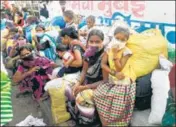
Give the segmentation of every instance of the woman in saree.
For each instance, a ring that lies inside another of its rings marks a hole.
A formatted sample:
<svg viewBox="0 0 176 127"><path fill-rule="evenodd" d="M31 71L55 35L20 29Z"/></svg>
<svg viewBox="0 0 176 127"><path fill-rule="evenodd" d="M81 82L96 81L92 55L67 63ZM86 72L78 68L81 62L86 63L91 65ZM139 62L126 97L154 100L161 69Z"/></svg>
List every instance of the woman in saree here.
<svg viewBox="0 0 176 127"><path fill-rule="evenodd" d="M9 71L11 70L14 74L15 73L18 65L16 64L19 62L17 62L20 58L20 56L18 54L18 49L22 46L26 44L27 44L27 42L24 36L22 35L16 34L16 36L13 42L13 44L10 48L9 52L9 56L5 59L5 64L7 69L11 69Z"/></svg>
<svg viewBox="0 0 176 127"><path fill-rule="evenodd" d="M46 98L48 96L45 96L44 91L45 82L49 81L48 74L51 74L53 69L55 66L55 64L47 58L40 56L37 55L32 52L32 46L29 44L27 44L19 48L19 53L20 57L22 60L15 73L12 80L13 80L14 83L18 83L19 85L20 92L24 92L28 91L33 93L33 98L38 101Z"/></svg>
<svg viewBox="0 0 176 127"><path fill-rule="evenodd" d="M103 126L128 126L131 119L132 114L134 105L135 97L135 85L133 80L128 76L123 73L123 69L126 63L132 54L131 50L129 49L125 46L130 34L129 30L123 27L117 27L114 32L114 36L113 40L109 45L102 59L102 63L101 65L103 70L108 74L109 74L107 82L98 86L96 90L94 92L94 99L97 110L99 114L100 119ZM129 73L130 71L130 66L129 68Z"/></svg>
<svg viewBox="0 0 176 127"><path fill-rule="evenodd" d="M34 40L36 44L35 44L37 48L37 52L38 50L40 54L42 56L44 56L48 58L53 61L56 61L56 41L59 35L58 36L58 32L52 31L47 32L45 31L45 27L42 25L37 25L35 29L36 31L36 37L34 37Z"/></svg>
<svg viewBox="0 0 176 127"><path fill-rule="evenodd" d="M90 124L95 122L95 119L97 119L95 111L95 106L93 102L93 92L97 87L98 85L103 83L103 75L105 75L105 73L102 73L101 62L103 56L104 50L103 42L104 38L104 35L102 31L101 30L93 29L95 30L91 30L87 38L87 48L84 54L84 59L83 68L79 82L74 86L72 90L73 90L72 93L76 98L76 105L78 109L80 115L79 118L79 123ZM90 110L85 110L85 108L89 109L90 107ZM87 99L83 98L86 97L87 97ZM86 118L87 120L83 119ZM91 102L91 103L89 102L90 100Z"/></svg>

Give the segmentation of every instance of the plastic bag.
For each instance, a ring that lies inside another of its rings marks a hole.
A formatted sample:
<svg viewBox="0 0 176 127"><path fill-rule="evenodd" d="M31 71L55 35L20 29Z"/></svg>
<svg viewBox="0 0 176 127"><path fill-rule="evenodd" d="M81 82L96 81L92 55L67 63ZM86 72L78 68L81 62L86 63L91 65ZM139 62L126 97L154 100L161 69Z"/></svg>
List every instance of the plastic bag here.
<svg viewBox="0 0 176 127"><path fill-rule="evenodd" d="M159 56L159 61L161 68L162 69L170 72L171 68L172 68L173 64L162 55Z"/></svg>
<svg viewBox="0 0 176 127"><path fill-rule="evenodd" d="M168 96L168 92L170 88L168 74L170 72L166 71L160 70L157 70L153 71L151 79L152 85L152 87L153 91L152 89L153 94L151 100L151 112L149 116L148 121L151 124L156 124L160 125L162 120L162 118L165 112L167 101Z"/></svg>
<svg viewBox="0 0 176 127"><path fill-rule="evenodd" d="M30 115L26 117L25 120L24 120L19 123L15 125L17 126L46 126L46 125L43 121L43 119L34 118L34 117Z"/></svg>

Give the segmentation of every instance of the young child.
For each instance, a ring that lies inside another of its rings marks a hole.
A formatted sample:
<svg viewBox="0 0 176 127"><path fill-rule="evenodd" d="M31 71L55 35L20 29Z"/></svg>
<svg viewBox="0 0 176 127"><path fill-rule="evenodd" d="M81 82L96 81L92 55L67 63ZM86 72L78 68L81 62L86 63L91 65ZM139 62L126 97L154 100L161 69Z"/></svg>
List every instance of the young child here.
<svg viewBox="0 0 176 127"><path fill-rule="evenodd" d="M74 59L73 53L72 53L69 51L68 50L67 46L61 43L57 45L56 49L59 56L63 61L64 65L64 66L68 68L68 67Z"/></svg>
<svg viewBox="0 0 176 127"><path fill-rule="evenodd" d="M95 91L94 92L94 101L102 124L102 126L128 126L130 122L134 105L135 99L135 91L136 87L132 80L136 79L130 76L131 72L130 65L126 64L132 54L132 50L128 49L126 45L130 35L129 29L128 28L119 26L115 29L114 33L114 37L113 41L109 44L108 49L104 52L101 64L102 70L108 75L104 75L104 81L108 81L103 84L99 85ZM129 67L129 74L127 75L123 70L126 65Z"/></svg>
<svg viewBox="0 0 176 127"><path fill-rule="evenodd" d="M70 72L70 73L74 72L74 69L70 67L69 67L72 62L73 62L74 58L74 56L72 52L68 51L68 50L67 46L61 43L59 43L56 48L56 50L59 56L63 61L64 67L62 67L58 73L57 77L63 77L64 73L67 72L67 73Z"/></svg>

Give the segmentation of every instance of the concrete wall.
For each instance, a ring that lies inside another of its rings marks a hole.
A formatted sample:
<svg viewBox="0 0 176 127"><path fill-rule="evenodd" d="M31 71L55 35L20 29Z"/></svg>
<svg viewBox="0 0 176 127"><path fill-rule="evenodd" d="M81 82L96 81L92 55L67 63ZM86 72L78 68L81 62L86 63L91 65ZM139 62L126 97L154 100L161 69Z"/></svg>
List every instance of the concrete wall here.
<svg viewBox="0 0 176 127"><path fill-rule="evenodd" d="M162 33L167 39L170 44L174 44L175 46L175 33L176 35L175 26L176 26L175 21L175 1L67 1L66 5L66 9L70 9L77 13L82 15L85 16L92 15L96 16L97 20L97 24L99 24L111 26L114 20L121 19L121 20L125 20L130 26L134 28L139 32L149 28L159 28L162 32Z"/></svg>

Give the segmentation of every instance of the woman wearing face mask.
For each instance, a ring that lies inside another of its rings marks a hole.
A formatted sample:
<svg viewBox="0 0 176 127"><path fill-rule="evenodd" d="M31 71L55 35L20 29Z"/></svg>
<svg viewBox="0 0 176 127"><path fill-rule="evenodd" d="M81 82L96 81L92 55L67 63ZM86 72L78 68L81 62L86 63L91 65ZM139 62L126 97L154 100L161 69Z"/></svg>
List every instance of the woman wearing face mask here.
<svg viewBox="0 0 176 127"><path fill-rule="evenodd" d="M75 96L80 92L86 89L95 89L96 87L96 85L81 85L84 84L91 84L102 80L102 76L101 65L100 65L101 63L102 55L104 51L103 43L102 43L104 39L104 35L101 30L93 29L88 35L87 44L87 48L84 54L84 58L85 58L83 66L83 71L82 69L81 77L79 82L74 88L73 92Z"/></svg>
<svg viewBox="0 0 176 127"><path fill-rule="evenodd" d="M129 123L132 115L135 98L135 85L131 78L127 76L122 72L125 65L132 53L126 46L125 48L126 41L128 40L130 33L128 29L121 27L117 27L114 32L114 42L111 42L108 48L104 54L101 65L103 70L109 75L107 82L98 86L94 93L94 100L103 126L128 126ZM129 66L129 73L131 72Z"/></svg>
<svg viewBox="0 0 176 127"><path fill-rule="evenodd" d="M19 84L19 88L21 93L28 91L33 92L33 97L38 101L46 98L48 96L45 96L44 92L44 88L45 82L49 80L48 75L52 73L53 67L55 67L55 64L48 59L44 57L38 56L33 53L32 52L32 46L29 44L27 44L19 48L19 53L20 57L22 60L17 70L12 79L14 83L18 83Z"/></svg>
<svg viewBox="0 0 176 127"><path fill-rule="evenodd" d="M9 55L6 59L5 61L6 65L6 68L14 70L12 71L15 72L16 68L17 64L16 66L16 63L18 59L19 61L20 57L18 54L18 49L22 46L26 44L27 44L27 42L24 36L22 35L18 35L17 33L16 38L13 43L13 45L10 49L10 51Z"/></svg>
<svg viewBox="0 0 176 127"><path fill-rule="evenodd" d="M18 48L26 44L27 42L27 41L23 35L21 35L17 34L16 37L15 41L14 39L14 44L11 50L10 51L9 56L12 57L16 56L17 54L17 52Z"/></svg>
<svg viewBox="0 0 176 127"><path fill-rule="evenodd" d="M9 29L7 34L6 37L1 40L2 43L1 44L2 48L1 46L2 49L0 49L4 52L2 52L3 54L3 58L2 58L5 64L6 68L10 69L14 68L14 62L18 59L20 58L18 57L17 57L13 59L9 58L11 54L10 53L14 44L14 38L18 31L18 29L12 27L12 28ZM12 70L8 70L10 77L13 72L12 71Z"/></svg>
<svg viewBox="0 0 176 127"><path fill-rule="evenodd" d="M6 35L6 40L5 40L3 45L4 49L5 52L7 56L9 56L11 48L13 47L14 43L14 38L17 33L18 33L18 29L16 28L13 28L9 29L9 32L7 36Z"/></svg>
<svg viewBox="0 0 176 127"><path fill-rule="evenodd" d="M54 31L52 31L46 32L44 26L42 25L38 25L38 27L37 25L35 29L36 31L36 38L35 36L34 40L36 43L37 49L42 57L43 56L44 56L50 59L51 60L55 61L56 59L56 42L58 35L59 37L58 32Z"/></svg>
<svg viewBox="0 0 176 127"><path fill-rule="evenodd" d="M93 103L93 94L91 95L86 99L83 97L85 99L82 99L83 94L85 94L85 96L87 96L86 94L90 93L91 94L96 89L98 85L102 83L103 77L103 75L101 67L101 61L103 56L104 48L103 44L104 36L103 32L99 30L96 29L92 30L91 30L87 38L87 47L88 47L84 54L84 58L85 58L83 66L83 68L79 82L72 88L73 92L72 94L76 97L76 104L81 115L81 120L82 122L87 122L92 120L93 123L95 119L95 109L94 104L88 103L85 103L90 99L92 103ZM87 107L92 107L92 108L91 112L90 110L85 111L87 110L83 109ZM85 117L89 120L85 121L83 117ZM90 91L87 93L86 92L86 90ZM83 108L79 107L81 106L85 107ZM85 93L83 93L84 91ZM93 113L92 111L93 109Z"/></svg>

